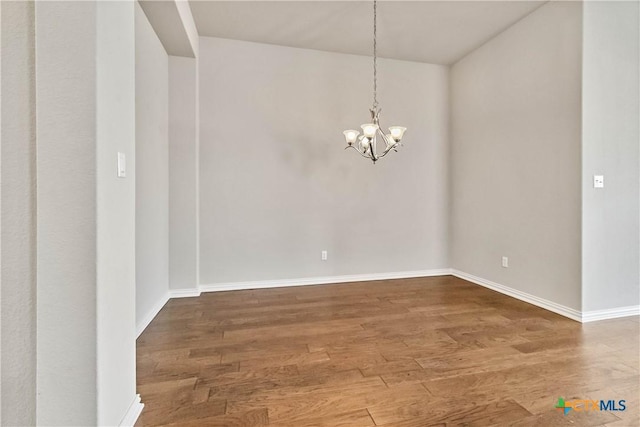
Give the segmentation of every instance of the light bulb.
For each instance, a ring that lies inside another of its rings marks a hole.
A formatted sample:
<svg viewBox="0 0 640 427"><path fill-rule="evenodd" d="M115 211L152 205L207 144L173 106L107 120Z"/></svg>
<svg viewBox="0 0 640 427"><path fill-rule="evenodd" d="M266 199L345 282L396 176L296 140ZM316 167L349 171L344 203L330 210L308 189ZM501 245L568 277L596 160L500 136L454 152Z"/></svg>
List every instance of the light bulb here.
<svg viewBox="0 0 640 427"><path fill-rule="evenodd" d="M379 125L370 123L369 124L365 124L361 125L361 127L363 131L364 136L368 138L373 138Z"/></svg>
<svg viewBox="0 0 640 427"><path fill-rule="evenodd" d="M401 140L406 129L405 127L397 126L393 126L389 128L390 134L393 139L395 142L399 142Z"/></svg>
<svg viewBox="0 0 640 427"><path fill-rule="evenodd" d="M348 145L352 145L356 140L359 134L359 132L355 130L347 130L343 132L346 141Z"/></svg>

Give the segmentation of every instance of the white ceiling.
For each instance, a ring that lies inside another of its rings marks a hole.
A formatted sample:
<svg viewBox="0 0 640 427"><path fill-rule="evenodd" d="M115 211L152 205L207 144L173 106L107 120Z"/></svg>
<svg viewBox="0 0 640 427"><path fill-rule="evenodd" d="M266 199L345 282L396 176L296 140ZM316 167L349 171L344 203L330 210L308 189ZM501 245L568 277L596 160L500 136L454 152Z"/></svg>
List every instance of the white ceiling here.
<svg viewBox="0 0 640 427"><path fill-rule="evenodd" d="M192 0L190 4L199 34L203 36L217 37L352 54L372 55L373 2L367 1L213 1ZM382 57L440 64L452 64L544 3L545 1L512 1L379 1L378 6L378 54Z"/></svg>

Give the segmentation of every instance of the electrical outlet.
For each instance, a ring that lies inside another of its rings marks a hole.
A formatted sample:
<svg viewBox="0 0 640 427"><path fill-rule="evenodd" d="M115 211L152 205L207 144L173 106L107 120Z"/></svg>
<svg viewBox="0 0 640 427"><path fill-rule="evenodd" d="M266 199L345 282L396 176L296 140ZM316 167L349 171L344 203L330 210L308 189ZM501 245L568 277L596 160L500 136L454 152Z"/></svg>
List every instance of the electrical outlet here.
<svg viewBox="0 0 640 427"><path fill-rule="evenodd" d="M502 258L502 267L504 268L508 268L508 257L504 256Z"/></svg>
<svg viewBox="0 0 640 427"><path fill-rule="evenodd" d="M327 251L325 250L324 249L321 253L321 257L322 261L327 261L328 255Z"/></svg>
<svg viewBox="0 0 640 427"><path fill-rule="evenodd" d="M593 178L593 184L594 188L604 188L604 176L602 175L594 175Z"/></svg>

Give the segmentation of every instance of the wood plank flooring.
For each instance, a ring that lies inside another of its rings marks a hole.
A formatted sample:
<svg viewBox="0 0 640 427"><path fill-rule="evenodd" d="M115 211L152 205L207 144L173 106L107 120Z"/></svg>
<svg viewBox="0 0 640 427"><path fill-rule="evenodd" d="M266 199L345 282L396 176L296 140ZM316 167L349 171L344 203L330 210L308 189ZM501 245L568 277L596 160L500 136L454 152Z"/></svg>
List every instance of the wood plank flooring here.
<svg viewBox="0 0 640 427"><path fill-rule="evenodd" d="M385 426L389 427L447 425L484 426L640 426L639 322L637 317L582 324L451 276L442 277L212 293L195 298L171 299L137 341L138 389L145 407L136 426ZM571 411L566 415L553 407L560 396L566 399L626 400L626 412Z"/></svg>

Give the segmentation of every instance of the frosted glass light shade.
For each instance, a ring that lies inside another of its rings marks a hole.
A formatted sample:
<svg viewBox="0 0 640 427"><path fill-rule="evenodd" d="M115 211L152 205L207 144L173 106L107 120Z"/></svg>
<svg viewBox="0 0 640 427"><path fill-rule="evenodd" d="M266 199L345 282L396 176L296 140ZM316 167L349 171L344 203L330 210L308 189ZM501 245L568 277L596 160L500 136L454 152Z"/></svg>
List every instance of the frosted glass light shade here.
<svg viewBox="0 0 640 427"><path fill-rule="evenodd" d="M347 130L343 132L345 139L348 145L351 145L356 141L359 134L359 131L353 130Z"/></svg>
<svg viewBox="0 0 640 427"><path fill-rule="evenodd" d="M385 135L388 143L388 146L392 146L396 145L396 142L398 142L394 140L391 134L387 134Z"/></svg>
<svg viewBox="0 0 640 427"><path fill-rule="evenodd" d="M370 139L366 137L362 137L360 140L360 148L362 152L367 152L368 148L369 150L370 143Z"/></svg>
<svg viewBox="0 0 640 427"><path fill-rule="evenodd" d="M397 126L393 126L389 128L390 134L393 139L395 142L399 142L402 138L405 131L406 131L406 127Z"/></svg>
<svg viewBox="0 0 640 427"><path fill-rule="evenodd" d="M360 125L363 131L363 135L368 138L373 138L378 128L378 124L369 123L367 124Z"/></svg>

